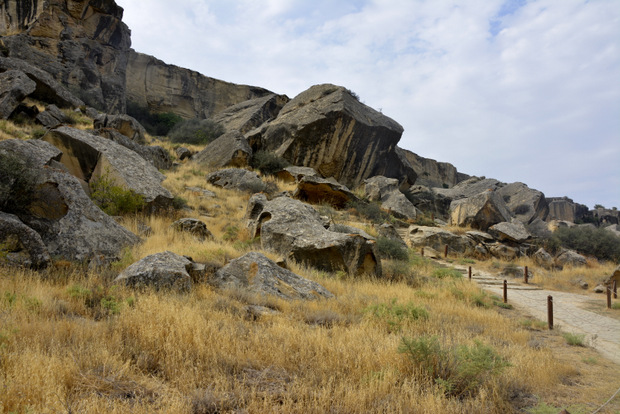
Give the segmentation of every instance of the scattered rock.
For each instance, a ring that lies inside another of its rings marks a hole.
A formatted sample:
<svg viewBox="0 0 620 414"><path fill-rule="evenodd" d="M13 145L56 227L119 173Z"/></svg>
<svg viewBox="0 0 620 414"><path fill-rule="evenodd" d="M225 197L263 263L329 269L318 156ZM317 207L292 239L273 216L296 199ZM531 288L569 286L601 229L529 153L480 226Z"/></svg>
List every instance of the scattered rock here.
<svg viewBox="0 0 620 414"><path fill-rule="evenodd" d="M465 233L465 235L470 238L477 243L492 243L495 239L489 233L478 231L469 231Z"/></svg>
<svg viewBox="0 0 620 414"><path fill-rule="evenodd" d="M564 250L560 255L555 258L555 264L562 267L567 266L575 266L573 267L581 266L585 266L587 262L586 258L578 253L572 250Z"/></svg>
<svg viewBox="0 0 620 414"><path fill-rule="evenodd" d="M194 155L192 151L185 147L178 147L175 151L176 154L179 160L183 160L191 158Z"/></svg>
<svg viewBox="0 0 620 414"><path fill-rule="evenodd" d="M325 271L344 271L352 275L370 274L379 277L381 276L381 264L375 249L375 243L358 234L349 234L333 232L324 228L323 223L318 213L312 207L301 202L283 196L277 197L269 202L263 194L256 194L250 198L247 211L248 225L252 237L260 236L262 248L277 252L285 257Z"/></svg>
<svg viewBox="0 0 620 414"><path fill-rule="evenodd" d="M244 134L260 126L266 122L275 119L280 111L290 99L284 95L269 94L264 96L248 100L229 107L214 115L211 119L223 126L228 132L237 131Z"/></svg>
<svg viewBox="0 0 620 414"><path fill-rule="evenodd" d="M192 278L190 277L189 270L192 266L192 261L185 257L176 254L169 251L150 255L131 265L118 275L114 282L117 283L122 283L135 288L152 287L159 289L169 289L181 292L189 292L192 287Z"/></svg>
<svg viewBox="0 0 620 414"><path fill-rule="evenodd" d="M340 224L336 224L332 223L326 228L330 231L339 233L350 234L355 234L360 235L368 240L375 240L375 238L371 236L363 230L356 227Z"/></svg>
<svg viewBox="0 0 620 414"><path fill-rule="evenodd" d="M245 137L238 131L232 131L224 134L208 144L204 149L192 157L192 160L202 165L214 168L232 167L241 168L249 165L253 153Z"/></svg>
<svg viewBox="0 0 620 414"><path fill-rule="evenodd" d="M431 247L439 251L444 251L446 245L448 245L449 251L456 252L463 254L469 254L473 251L475 244L471 239L465 236L460 236L443 229L437 227L417 226L409 226L407 233L407 242L413 247Z"/></svg>
<svg viewBox="0 0 620 414"><path fill-rule="evenodd" d="M429 188L421 185L415 185L406 190L408 194L407 199L418 209L436 217L446 217L449 215L451 199L441 194L436 193Z"/></svg>
<svg viewBox="0 0 620 414"><path fill-rule="evenodd" d="M15 215L0 212L0 261L5 261L11 264L37 269L46 268L51 261L49 254L45 245L39 234L27 226Z"/></svg>
<svg viewBox="0 0 620 414"><path fill-rule="evenodd" d="M266 183L262 181L256 173L243 169L233 168L229 168L210 173L206 177L207 182L213 185L227 189L231 189L253 193L267 191L268 187Z"/></svg>
<svg viewBox="0 0 620 414"><path fill-rule="evenodd" d="M388 211L397 218L407 220L412 220L416 218L418 213L415 207L400 190L398 180L388 178L381 176L375 176L364 181L366 194L371 201L380 201L382 209Z"/></svg>
<svg viewBox="0 0 620 414"><path fill-rule="evenodd" d="M440 194L452 200L456 200L474 197L484 192L494 192L505 185L504 184L494 179L488 179L484 177L472 177L461 182L450 188L433 188L433 190L436 194Z"/></svg>
<svg viewBox="0 0 620 414"><path fill-rule="evenodd" d="M426 257L434 259L441 259L443 258L443 254L433 248L429 246L424 246L423 248L422 246L424 258L425 257Z"/></svg>
<svg viewBox="0 0 620 414"><path fill-rule="evenodd" d="M114 129L101 129L96 132L102 137L111 140L122 146L135 152L159 170L169 170L173 164L170 155L167 150L160 146L144 145L139 144Z"/></svg>
<svg viewBox="0 0 620 414"><path fill-rule="evenodd" d="M344 208L350 201L357 200L357 197L345 186L337 182L328 180L317 176L304 176L298 183L295 191L293 197L303 201L315 204L327 203L336 208Z"/></svg>
<svg viewBox="0 0 620 414"><path fill-rule="evenodd" d="M214 278L209 282L221 288L237 288L247 289L256 293L274 295L286 299L308 299L330 298L334 296L318 283L306 279L280 267L261 253L251 252L234 260L216 272Z"/></svg>
<svg viewBox="0 0 620 414"><path fill-rule="evenodd" d="M406 249L407 245L406 242L402 238L396 229L391 223L385 223L379 226L378 231L379 237L383 237L391 240L396 241L403 245Z"/></svg>
<svg viewBox="0 0 620 414"><path fill-rule="evenodd" d="M594 293L606 293L606 291L607 287L605 285L601 284L598 284L593 290Z"/></svg>
<svg viewBox="0 0 620 414"><path fill-rule="evenodd" d="M36 83L29 78L25 73L15 70L9 70L0 74L0 119L8 119L25 97L31 94L36 88Z"/></svg>
<svg viewBox="0 0 620 414"><path fill-rule="evenodd" d="M488 232L497 240L502 242L507 241L519 243L523 243L531 237L524 224L518 220L514 220L511 222L502 222L489 227Z"/></svg>
<svg viewBox="0 0 620 414"><path fill-rule="evenodd" d="M457 200L451 203L450 208L452 213L450 218L451 224L459 226L470 226L479 230L485 231L494 224L510 221L511 217L510 213L507 209L501 196L496 191L485 191L474 196Z"/></svg>
<svg viewBox="0 0 620 414"><path fill-rule="evenodd" d="M216 198L217 196L214 192L204 189L197 187L186 187L186 191L187 190L201 197L206 198Z"/></svg>
<svg viewBox="0 0 620 414"><path fill-rule="evenodd" d="M213 234L209 231L205 223L199 220L191 218L183 218L174 222L171 226L177 231L190 233L202 241L214 238Z"/></svg>
<svg viewBox="0 0 620 414"><path fill-rule="evenodd" d="M529 188L525 183L515 182L502 187L498 191L505 202L507 207L516 218L525 224L529 224L535 219L545 220L549 212L548 204L543 193L539 191Z"/></svg>
<svg viewBox="0 0 620 414"><path fill-rule="evenodd" d="M500 259L510 261L516 259L519 255L519 250L513 247L500 243L495 243L490 245L486 245L491 255Z"/></svg>
<svg viewBox="0 0 620 414"><path fill-rule="evenodd" d="M40 113L36 116L36 121L42 125L47 128L55 128L63 124L71 124L72 120L67 116L55 105L48 105L44 111Z"/></svg>
<svg viewBox="0 0 620 414"><path fill-rule="evenodd" d="M307 167L290 166L285 168L281 171L276 173L276 177L281 180L290 183L296 183L302 180L305 176L314 177L321 177L313 168Z"/></svg>
<svg viewBox="0 0 620 414"><path fill-rule="evenodd" d="M543 248L542 247L534 253L533 257L535 262L540 266L546 269L550 269L553 268L554 264L554 260L552 256Z"/></svg>
<svg viewBox="0 0 620 414"><path fill-rule="evenodd" d="M93 122L95 131L105 128L110 128L115 130L138 144L143 145L146 143L146 132L143 126L134 118L126 114L118 115L113 115L103 114L95 118Z"/></svg>

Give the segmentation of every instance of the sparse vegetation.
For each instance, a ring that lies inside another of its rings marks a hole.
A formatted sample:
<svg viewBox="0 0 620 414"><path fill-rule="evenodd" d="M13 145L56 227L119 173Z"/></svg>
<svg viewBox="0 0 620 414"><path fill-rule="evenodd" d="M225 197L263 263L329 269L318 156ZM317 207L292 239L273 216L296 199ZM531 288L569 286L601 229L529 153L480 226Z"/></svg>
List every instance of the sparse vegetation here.
<svg viewBox="0 0 620 414"><path fill-rule="evenodd" d="M145 204L144 197L130 189L126 189L116 184L114 180L111 178L110 173L106 171L103 175L96 179L90 181L91 194L91 198L106 214L114 216L139 212L144 208Z"/></svg>
<svg viewBox="0 0 620 414"><path fill-rule="evenodd" d="M407 261L409 257L408 249L399 242L398 241L383 237L376 238L376 248L379 254L383 258L392 259L404 261Z"/></svg>
<svg viewBox="0 0 620 414"><path fill-rule="evenodd" d="M207 119L192 119L179 122L171 129L168 135L173 143L181 143L197 145L205 145L222 135L225 132L224 127L214 121Z"/></svg>
<svg viewBox="0 0 620 414"><path fill-rule="evenodd" d="M585 335L581 334L565 332L562 335L568 344L572 346L585 346Z"/></svg>
<svg viewBox="0 0 620 414"><path fill-rule="evenodd" d="M602 228L595 228L588 226L579 226L570 228L558 228L554 233L551 239L548 243L549 250L553 251L557 251L559 246L563 246L570 249L573 249L583 254L593 256L603 260L610 260L617 263L620 262L620 239L612 233Z"/></svg>
<svg viewBox="0 0 620 414"><path fill-rule="evenodd" d="M251 166L254 168L259 170L262 174L267 175L273 175L278 172L290 165L290 163L283 158L278 156L271 152L260 150L253 154L251 161Z"/></svg>
<svg viewBox="0 0 620 414"><path fill-rule="evenodd" d="M180 116L173 113L151 113L148 108L140 106L138 103L128 101L127 104L127 114L135 118L146 130L149 134L157 136L165 136L179 123L183 121L183 120Z"/></svg>

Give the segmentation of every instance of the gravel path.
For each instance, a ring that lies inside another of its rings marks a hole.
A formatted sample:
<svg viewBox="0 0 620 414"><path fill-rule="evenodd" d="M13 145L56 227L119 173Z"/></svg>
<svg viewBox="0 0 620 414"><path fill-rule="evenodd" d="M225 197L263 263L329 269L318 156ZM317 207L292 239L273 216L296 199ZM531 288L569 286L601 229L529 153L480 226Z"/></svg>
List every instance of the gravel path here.
<svg viewBox="0 0 620 414"><path fill-rule="evenodd" d="M547 296L553 296L553 307L554 329L559 329L564 332L586 334L586 342L606 357L620 365L620 321L615 319L592 312L583 308L591 305L593 299L598 299L603 310L606 306L606 299L604 295L594 297L572 293L540 289L530 285L526 285L519 281L511 280L508 284L507 295L509 304L526 312L540 320L547 322ZM495 274L479 270L474 270L472 277L482 288L503 298L503 279ZM454 268L464 272L466 278L469 269L465 266L450 265Z"/></svg>

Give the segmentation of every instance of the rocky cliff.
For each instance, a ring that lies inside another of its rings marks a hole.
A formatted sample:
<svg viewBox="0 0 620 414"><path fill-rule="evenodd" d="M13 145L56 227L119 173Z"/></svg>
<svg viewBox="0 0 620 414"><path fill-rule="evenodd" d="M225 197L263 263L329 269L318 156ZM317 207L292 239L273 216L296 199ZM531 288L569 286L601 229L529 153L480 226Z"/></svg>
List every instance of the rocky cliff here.
<svg viewBox="0 0 620 414"><path fill-rule="evenodd" d="M208 118L230 106L249 100L270 95L270 91L262 88L245 85L239 85L211 78L194 71L165 63L152 56L139 53L132 50L128 53L127 84L127 101L134 103L142 107L148 107L151 112L173 112L185 118Z"/></svg>
<svg viewBox="0 0 620 414"><path fill-rule="evenodd" d="M2 52L7 56L24 60L51 74L59 82L88 104L110 113L125 113L125 75L127 63L127 55L130 45L130 30L122 21L123 9L112 0L75 1L71 0L30 0L28 1L5 1L0 4L0 33L2 37Z"/></svg>
<svg viewBox="0 0 620 414"><path fill-rule="evenodd" d="M408 150L402 149L409 163L418 176L415 184L431 187L449 188L470 177L466 174L458 173L456 167L450 163L442 162L420 156Z"/></svg>

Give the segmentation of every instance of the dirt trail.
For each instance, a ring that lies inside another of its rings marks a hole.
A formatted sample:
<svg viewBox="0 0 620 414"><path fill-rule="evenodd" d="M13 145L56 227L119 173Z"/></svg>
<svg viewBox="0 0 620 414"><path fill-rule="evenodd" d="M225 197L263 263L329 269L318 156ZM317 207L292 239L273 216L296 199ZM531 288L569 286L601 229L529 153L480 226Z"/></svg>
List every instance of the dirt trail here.
<svg viewBox="0 0 620 414"><path fill-rule="evenodd" d="M592 305L593 299L597 300L603 309L606 305L605 295L599 295L595 297L572 293L540 289L534 286L513 280L509 280L507 289L508 303L542 321L547 321L547 298L550 294L553 299L553 308L554 328L565 332L586 334L586 342L606 357L620 365L620 321L612 318L595 313L584 308ZM472 277L482 288L501 297L503 296L503 283L504 277L500 277L496 274L474 269ZM444 265L463 271L466 278L468 273L468 267L441 262Z"/></svg>

